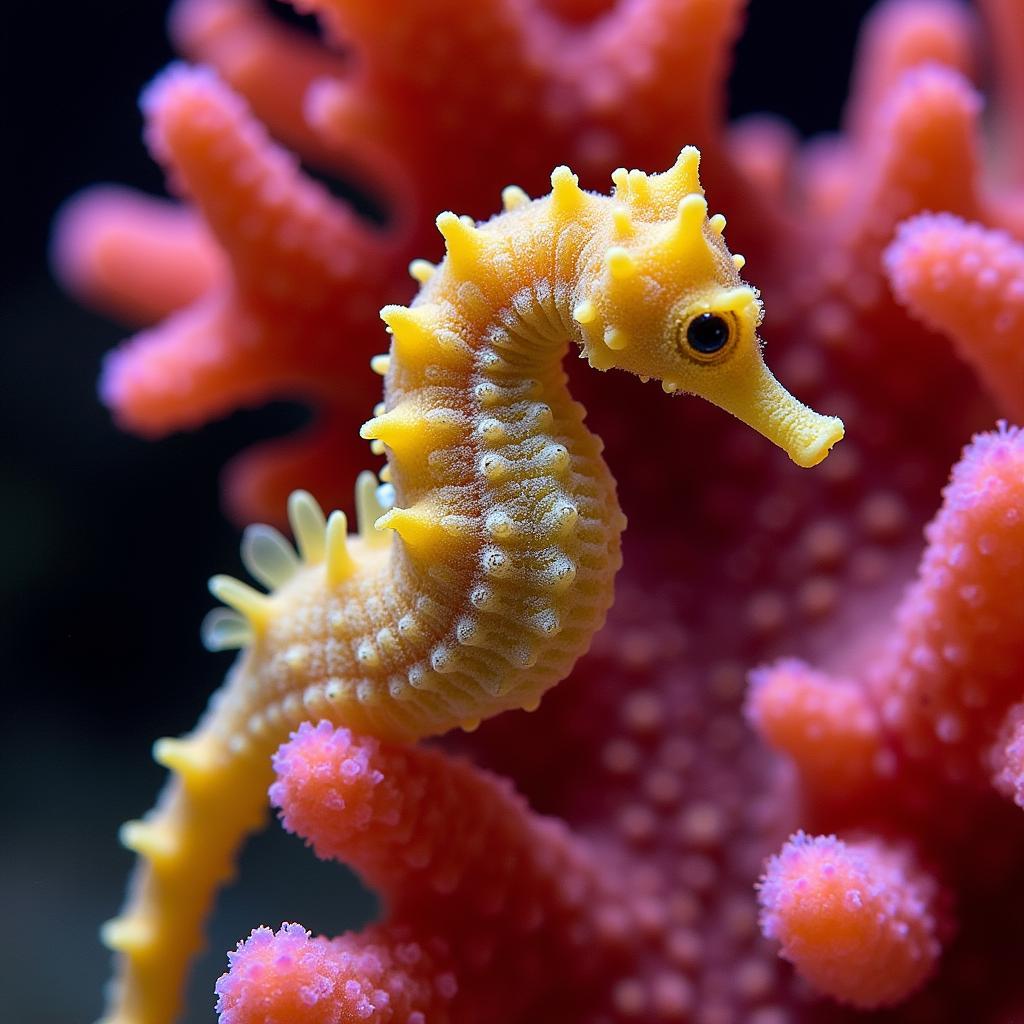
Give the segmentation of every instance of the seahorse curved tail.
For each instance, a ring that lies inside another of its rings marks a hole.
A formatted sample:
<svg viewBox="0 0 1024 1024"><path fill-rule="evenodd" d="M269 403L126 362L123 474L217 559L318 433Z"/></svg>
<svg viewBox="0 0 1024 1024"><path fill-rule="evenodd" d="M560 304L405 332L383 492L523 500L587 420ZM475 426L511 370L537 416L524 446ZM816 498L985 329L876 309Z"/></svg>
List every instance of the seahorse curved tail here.
<svg viewBox="0 0 1024 1024"><path fill-rule="evenodd" d="M109 1011L99 1024L168 1024L179 1014L187 969L203 942L203 931L213 895L233 874L237 852L245 837L262 826L267 813L266 789L272 779L269 751L253 748L244 756L221 757L211 734L202 730L184 739L161 739L154 747L154 757L173 772L153 809L143 820L126 822L121 831L122 844L139 855L123 912L102 928L103 943L118 954L118 970L108 995Z"/></svg>

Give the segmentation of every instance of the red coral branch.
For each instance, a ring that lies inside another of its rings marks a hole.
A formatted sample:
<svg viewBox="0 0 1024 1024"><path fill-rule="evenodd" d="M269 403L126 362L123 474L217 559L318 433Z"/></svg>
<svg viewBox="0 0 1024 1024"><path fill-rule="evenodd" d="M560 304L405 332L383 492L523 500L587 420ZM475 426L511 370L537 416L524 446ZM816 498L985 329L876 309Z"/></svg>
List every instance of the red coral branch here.
<svg viewBox="0 0 1024 1024"><path fill-rule="evenodd" d="M906 73L922 65L942 66L968 79L974 79L979 30L976 17L970 9L953 0L898 0L879 6L869 13L862 28L850 99L843 121L850 135L866 142L876 125L879 110L888 100Z"/></svg>
<svg viewBox="0 0 1024 1024"><path fill-rule="evenodd" d="M226 272L224 258L201 219L191 209L116 187L95 185L68 202L60 214L61 230L54 240L52 260L65 285L81 298L96 304L133 323L150 324L187 305L223 280Z"/></svg>
<svg viewBox="0 0 1024 1024"><path fill-rule="evenodd" d="M1024 325L1024 247L1002 231L990 230L946 214L920 216L904 223L886 254L886 265L896 297L929 327L950 336L957 351L1008 415L1024 420L1024 347L1019 342Z"/></svg>
<svg viewBox="0 0 1024 1024"><path fill-rule="evenodd" d="M327 168L339 169L338 157L303 116L308 89L320 79L339 80L349 76L350 62L338 52L310 37L275 20L256 0L177 0L170 15L170 34L177 48L195 62L209 66L247 100L256 115L280 141Z"/></svg>

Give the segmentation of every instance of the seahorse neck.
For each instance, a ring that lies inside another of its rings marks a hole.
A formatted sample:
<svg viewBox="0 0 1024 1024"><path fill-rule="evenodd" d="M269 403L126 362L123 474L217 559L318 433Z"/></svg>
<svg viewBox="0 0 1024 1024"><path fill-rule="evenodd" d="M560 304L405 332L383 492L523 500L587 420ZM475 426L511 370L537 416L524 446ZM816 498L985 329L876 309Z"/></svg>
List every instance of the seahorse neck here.
<svg viewBox="0 0 1024 1024"><path fill-rule="evenodd" d="M601 457L601 441L584 428L584 409L570 397L562 361L574 331L571 313L579 246L561 245L531 256L538 268L525 286L506 289L450 279L431 283L411 312L434 316L429 349L412 358L396 332L381 428L371 432L384 437L397 507L381 520L397 532L389 568L391 594L416 595L422 613L441 628L428 629L422 661L408 672L412 687L430 689L441 675L462 690L487 689L490 701L506 693L508 706L534 705L541 692L564 675L601 622L608 607L623 520L616 501L614 482ZM419 425L399 430L398 423Z"/></svg>

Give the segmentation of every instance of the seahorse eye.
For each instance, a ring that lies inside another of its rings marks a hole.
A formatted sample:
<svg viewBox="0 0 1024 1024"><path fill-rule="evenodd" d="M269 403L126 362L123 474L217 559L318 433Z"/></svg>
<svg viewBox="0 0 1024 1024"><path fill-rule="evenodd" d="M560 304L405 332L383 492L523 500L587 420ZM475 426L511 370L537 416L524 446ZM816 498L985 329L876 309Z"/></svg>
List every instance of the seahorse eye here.
<svg viewBox="0 0 1024 1024"><path fill-rule="evenodd" d="M719 314L706 312L693 317L686 328L686 341L691 348L702 355L709 355L719 352L729 342L731 335L731 323Z"/></svg>

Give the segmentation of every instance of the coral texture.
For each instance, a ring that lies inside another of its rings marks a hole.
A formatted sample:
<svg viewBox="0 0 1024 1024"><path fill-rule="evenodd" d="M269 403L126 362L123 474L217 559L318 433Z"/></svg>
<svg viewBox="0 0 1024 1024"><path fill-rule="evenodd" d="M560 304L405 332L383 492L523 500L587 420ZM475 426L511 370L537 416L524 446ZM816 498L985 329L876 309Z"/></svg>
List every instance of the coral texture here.
<svg viewBox="0 0 1024 1024"><path fill-rule="evenodd" d="M935 886L927 876L921 877L899 852L886 849L876 842L845 843L830 835L811 838L798 832L768 864L760 889L763 929L767 937L780 941L783 956L792 961L809 981L837 998L867 1009L900 1001L916 988L934 967L939 948L932 905Z"/></svg>
<svg viewBox="0 0 1024 1024"><path fill-rule="evenodd" d="M400 19L359 0L310 3L344 53L288 33L246 0L188 0L176 7L172 30L185 53L215 70L174 70L147 94L148 137L185 206L93 192L68 207L55 244L58 268L79 292L152 326L109 359L102 391L124 424L155 435L278 395L301 396L320 412L310 434L246 456L227 475L228 504L238 516L279 516L289 489L304 485L329 507L344 502L360 456L353 435L377 385L358 369L380 347L376 308L410 298L405 263L440 255L428 227L438 209L484 217L509 181L541 193L551 166L570 161L586 188L601 185L615 165L667 166L684 141L701 146L705 184L730 217L729 238L748 255L764 299L767 354L780 379L813 404L843 415L849 436L816 473L802 473L715 409L653 398L641 385L608 373L574 379L630 520L614 609L584 657L532 715L511 710L437 752L401 749L325 728L301 730L279 757L276 794L291 825L323 851L355 865L390 902L382 924L329 942L295 927L257 932L237 952L219 991L224 1021L254 1021L308 1007L309 1020L398 1019L731 1022L838 1021L872 1006L887 1020L1008 1022L1024 1007L1015 937L1024 902L1024 725L1024 441L1019 429L994 422L1023 415L1021 322L1024 287L1024 16L1015 0L887 0L865 24L841 134L802 145L781 118L723 124L722 80L744 5L738 0L563 0L409 5ZM372 226L308 179L283 147L356 182L389 212L385 227ZM513 988L526 907L551 926L541 965ZM514 873L534 900L482 920L473 917ZM452 747L513 782L533 812L479 769L451 757ZM161 748L201 792L201 765ZM500 806L504 822L473 830L475 809ZM995 69L987 102L975 83L984 53ZM564 891L543 872L574 857ZM505 997L483 1013L473 1001L492 989ZM610 873L620 897L607 906L600 895ZM570 920L590 939L568 951ZM211 884L223 869L209 850Z"/></svg>
<svg viewBox="0 0 1024 1024"><path fill-rule="evenodd" d="M288 925L275 936L259 929L232 956L231 970L218 984L219 1007L223 1021L251 1024L270 1018L284 1023L308 1020L485 1020L571 1007L584 997L600 1006L592 990L602 970L637 932L637 921L615 916L621 884L605 861L559 822L534 816L507 783L434 751L388 747L323 723L302 726L274 758L278 780L270 790L286 828L307 838L318 856L347 862L385 899L387 920L367 932L327 942Z"/></svg>

